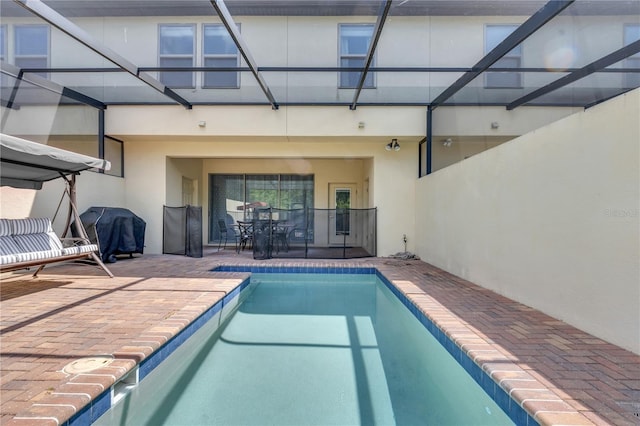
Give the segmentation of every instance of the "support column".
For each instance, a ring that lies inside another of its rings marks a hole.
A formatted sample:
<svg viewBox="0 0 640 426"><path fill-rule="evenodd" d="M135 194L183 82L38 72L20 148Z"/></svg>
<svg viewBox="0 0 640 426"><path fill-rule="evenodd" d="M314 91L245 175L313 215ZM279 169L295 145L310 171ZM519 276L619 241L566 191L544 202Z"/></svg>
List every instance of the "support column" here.
<svg viewBox="0 0 640 426"><path fill-rule="evenodd" d="M426 173L427 175L431 174L432 170L432 140L433 136L432 127L432 118L433 110L432 106L427 106L427 118L426 141Z"/></svg>

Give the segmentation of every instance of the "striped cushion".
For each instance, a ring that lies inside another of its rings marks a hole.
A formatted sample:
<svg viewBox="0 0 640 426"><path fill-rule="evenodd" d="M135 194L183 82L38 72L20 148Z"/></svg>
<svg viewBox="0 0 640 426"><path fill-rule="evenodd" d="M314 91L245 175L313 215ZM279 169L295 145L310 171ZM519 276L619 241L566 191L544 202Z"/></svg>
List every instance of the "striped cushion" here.
<svg viewBox="0 0 640 426"><path fill-rule="evenodd" d="M0 265L4 265L14 263L18 260L17 259L15 255L0 255Z"/></svg>
<svg viewBox="0 0 640 426"><path fill-rule="evenodd" d="M12 220L13 228L13 235L17 235L32 234L53 232L51 222L49 218L27 218L23 219L18 219Z"/></svg>
<svg viewBox="0 0 640 426"><path fill-rule="evenodd" d="M97 245L93 244L87 244L89 245L84 245L68 247L63 249L63 254L68 255L72 254L89 253L97 251L98 249Z"/></svg>
<svg viewBox="0 0 640 426"><path fill-rule="evenodd" d="M17 244L21 248L20 252L31 252L53 250L62 251L62 245L59 239L52 231L48 233L37 233L31 234L15 235L14 238Z"/></svg>
<svg viewBox="0 0 640 426"><path fill-rule="evenodd" d="M8 219L0 219L0 237L12 235L12 220Z"/></svg>
<svg viewBox="0 0 640 426"><path fill-rule="evenodd" d="M9 255L19 253L23 251L16 243L12 236L0 236L0 255Z"/></svg>
<svg viewBox="0 0 640 426"><path fill-rule="evenodd" d="M48 259L62 256L62 250L47 250L45 251L37 251L26 253L20 253L15 255L18 262L38 260Z"/></svg>

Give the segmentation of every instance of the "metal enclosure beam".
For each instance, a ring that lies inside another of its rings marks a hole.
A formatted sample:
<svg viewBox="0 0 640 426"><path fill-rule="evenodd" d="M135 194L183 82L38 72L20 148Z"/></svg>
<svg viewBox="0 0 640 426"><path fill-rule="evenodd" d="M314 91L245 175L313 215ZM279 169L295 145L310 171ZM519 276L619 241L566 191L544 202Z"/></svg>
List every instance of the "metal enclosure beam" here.
<svg viewBox="0 0 640 426"><path fill-rule="evenodd" d="M105 138L105 115L104 110L98 110L98 133L97 137L98 141L98 158L105 159L105 144L104 146ZM105 173L105 169L98 169L98 173Z"/></svg>
<svg viewBox="0 0 640 426"><path fill-rule="evenodd" d="M573 72L538 89L518 99L507 105L507 110L511 110L530 101L585 77L637 53L640 52L640 40L638 40L601 58L585 66L578 70Z"/></svg>
<svg viewBox="0 0 640 426"><path fill-rule="evenodd" d="M357 105L357 101L363 87L376 50L381 33L392 3L392 0L387 0L385 5L376 22L374 29L374 36L370 44L364 68L361 72L359 83L358 83L350 109L355 110Z"/></svg>
<svg viewBox="0 0 640 426"><path fill-rule="evenodd" d="M218 14L223 24L227 30L258 83L271 104L273 110L277 110L279 106L264 79L258 69L256 62L250 54L248 47L242 38L235 22L234 21L223 0L210 0L210 2Z"/></svg>
<svg viewBox="0 0 640 426"><path fill-rule="evenodd" d="M522 24L477 63L472 67L472 71L467 72L435 98L431 104L433 109L445 102L479 75L517 46L574 2L576 0L551 0L540 9Z"/></svg>
<svg viewBox="0 0 640 426"><path fill-rule="evenodd" d="M434 108L430 106L427 109L427 117L426 148L426 174L428 175L432 173L432 159L433 137L433 129L432 131L433 123L433 112Z"/></svg>
<svg viewBox="0 0 640 426"><path fill-rule="evenodd" d="M159 81L147 74L141 72L138 67L113 51L95 40L87 33L78 26L39 0L13 0L18 4L82 44L106 59L117 65L138 79L160 92L186 107L187 109L191 109L192 105Z"/></svg>
<svg viewBox="0 0 640 426"><path fill-rule="evenodd" d="M0 73L8 76L16 80L16 84L13 89L7 107L12 108L14 104L15 97L17 94L18 84L23 81L32 85L77 101L84 104L89 105L98 109L102 110L106 109L106 105L100 101L69 88L58 84L40 76L24 72L24 70L0 60Z"/></svg>
<svg viewBox="0 0 640 426"><path fill-rule="evenodd" d="M0 74L4 74L14 78L15 81L12 88L11 93L8 100L2 99L3 103L3 106L9 109L20 109L18 105L15 104L15 100L20 84L22 80L23 72L18 69L16 74L12 73L8 73L4 61L0 61ZM5 115L3 113L2 129L5 125ZM11 65L12 69L14 67Z"/></svg>

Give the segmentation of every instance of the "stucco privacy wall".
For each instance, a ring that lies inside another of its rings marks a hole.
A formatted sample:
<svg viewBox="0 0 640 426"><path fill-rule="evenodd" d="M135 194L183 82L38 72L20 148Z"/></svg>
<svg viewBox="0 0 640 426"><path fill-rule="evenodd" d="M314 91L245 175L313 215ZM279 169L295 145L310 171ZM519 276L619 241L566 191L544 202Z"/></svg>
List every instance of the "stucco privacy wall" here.
<svg viewBox="0 0 640 426"><path fill-rule="evenodd" d="M640 89L571 116L420 179L416 186L416 207L417 253L426 261L464 278L547 313L622 347L640 354L640 188L640 124Z"/></svg>

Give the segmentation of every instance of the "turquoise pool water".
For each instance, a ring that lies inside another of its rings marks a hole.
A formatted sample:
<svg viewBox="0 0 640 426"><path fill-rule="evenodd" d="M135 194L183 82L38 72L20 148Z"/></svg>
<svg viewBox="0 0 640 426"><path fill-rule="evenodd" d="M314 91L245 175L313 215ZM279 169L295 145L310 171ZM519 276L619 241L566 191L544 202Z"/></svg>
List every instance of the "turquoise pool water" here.
<svg viewBox="0 0 640 426"><path fill-rule="evenodd" d="M375 275L295 274L254 274L243 301L235 307L235 311L218 313L97 421L97 425L274 425L491 425L514 424L509 418L445 349Z"/></svg>

